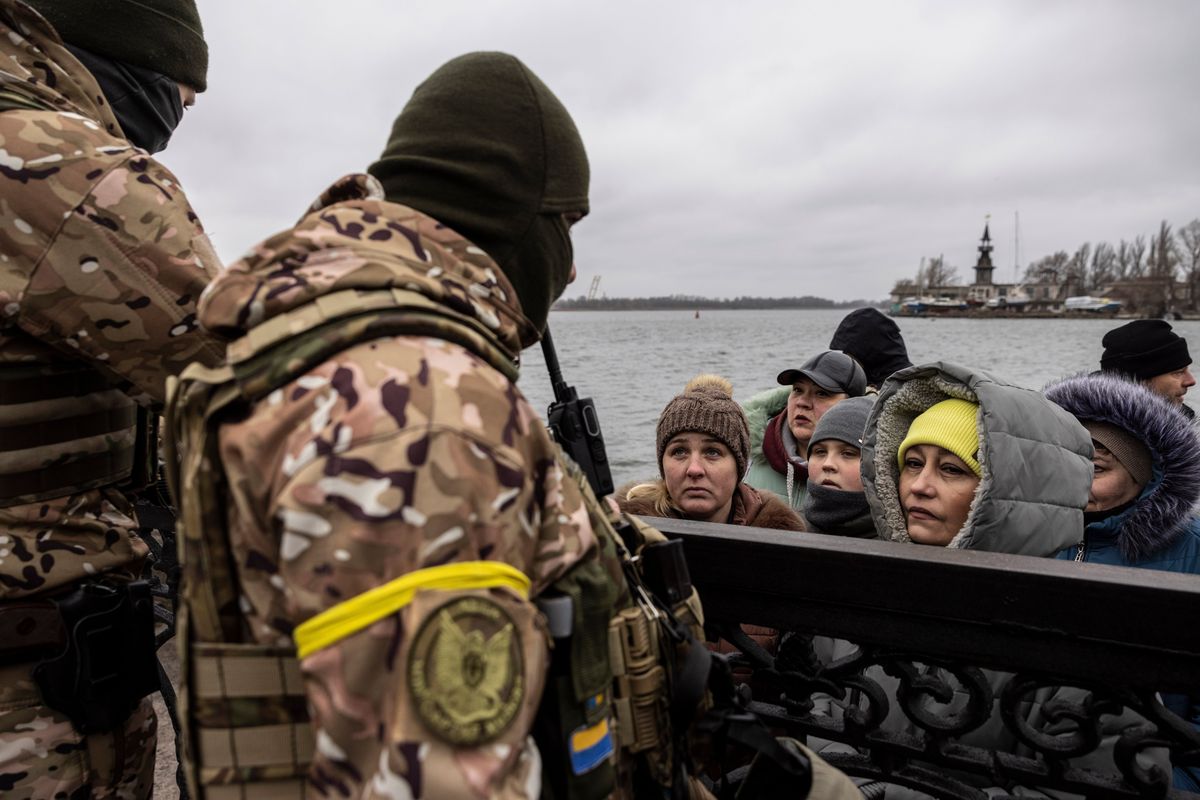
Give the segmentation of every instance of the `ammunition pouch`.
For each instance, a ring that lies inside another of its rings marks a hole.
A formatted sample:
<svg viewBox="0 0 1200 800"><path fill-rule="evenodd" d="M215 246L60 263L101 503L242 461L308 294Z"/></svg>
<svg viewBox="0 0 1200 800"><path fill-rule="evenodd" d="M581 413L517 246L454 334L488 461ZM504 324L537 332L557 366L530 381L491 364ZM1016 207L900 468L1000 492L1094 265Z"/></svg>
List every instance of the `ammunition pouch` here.
<svg viewBox="0 0 1200 800"><path fill-rule="evenodd" d="M87 583L54 600L65 636L65 648L56 656L39 663L32 672L45 704L70 718L75 728L82 733L108 732L124 722L141 699L159 688L153 626L153 603L147 583L140 581L126 584Z"/></svg>
<svg viewBox="0 0 1200 800"><path fill-rule="evenodd" d="M542 754L544 797L597 799L617 793L623 796L687 797L694 788L689 739L692 724L706 707L710 655L701 642L702 616L678 542L670 542L638 520L613 522L593 496L581 475L574 475L584 493L600 548L599 558L568 571L537 603L547 618L554 645L549 678L533 733Z"/></svg>

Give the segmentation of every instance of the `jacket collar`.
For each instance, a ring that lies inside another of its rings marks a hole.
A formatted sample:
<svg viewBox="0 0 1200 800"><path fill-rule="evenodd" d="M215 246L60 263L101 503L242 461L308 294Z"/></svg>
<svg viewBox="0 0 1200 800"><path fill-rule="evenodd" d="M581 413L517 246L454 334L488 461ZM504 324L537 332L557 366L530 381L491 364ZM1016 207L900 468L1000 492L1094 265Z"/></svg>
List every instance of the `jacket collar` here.
<svg viewBox="0 0 1200 800"><path fill-rule="evenodd" d="M381 185L370 175L358 174L343 177L325 190L294 227L265 240L214 280L205 291L199 306L200 322L210 330L235 340L266 320L309 303L324 295L343 290L404 288L475 319L490 331L499 347L515 361L524 347L537 341L538 332L521 313L512 285L489 257L453 231L417 210L384 201Z"/></svg>
<svg viewBox="0 0 1200 800"><path fill-rule="evenodd" d="M94 77L66 48L58 34L49 23L30 7L16 0L0 0L0 91L18 96L39 107L80 115L100 123L111 136L125 137L109 105L103 101L101 91Z"/></svg>
<svg viewBox="0 0 1200 800"><path fill-rule="evenodd" d="M787 475L789 464L797 473L797 480L802 482L807 480L808 472L807 462L796 455L797 441L786 424L786 410L772 418L768 423L764 433L762 448L766 460L775 471L783 475Z"/></svg>

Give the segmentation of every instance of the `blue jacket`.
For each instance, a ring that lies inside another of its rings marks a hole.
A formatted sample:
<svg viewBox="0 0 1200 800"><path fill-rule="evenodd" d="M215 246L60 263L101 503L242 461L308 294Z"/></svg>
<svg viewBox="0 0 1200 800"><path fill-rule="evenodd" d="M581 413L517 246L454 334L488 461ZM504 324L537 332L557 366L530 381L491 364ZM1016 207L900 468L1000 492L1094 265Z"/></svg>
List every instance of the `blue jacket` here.
<svg viewBox="0 0 1200 800"><path fill-rule="evenodd" d="M1163 548L1134 561L1126 561L1122 555L1119 544L1120 529L1124 521L1135 509L1131 509L1121 514L1086 526L1082 543L1066 548L1055 555L1058 559L1160 570L1189 574L1200 574L1200 519L1192 515L1181 525L1176 538ZM1084 553L1080 559L1081 546Z"/></svg>
<svg viewBox="0 0 1200 800"><path fill-rule="evenodd" d="M1188 418L1175 407L1134 382L1101 373L1067 378L1046 388L1045 395L1081 420L1111 423L1125 430L1147 446L1152 459L1152 476L1131 506L1120 514L1086 525L1079 542L1055 554L1061 559L1200 575L1200 521L1192 511L1200 498L1200 437ZM1161 701L1169 709L1200 729L1200 697L1164 694ZM1200 768L1175 768L1172 781L1176 789L1200 792Z"/></svg>

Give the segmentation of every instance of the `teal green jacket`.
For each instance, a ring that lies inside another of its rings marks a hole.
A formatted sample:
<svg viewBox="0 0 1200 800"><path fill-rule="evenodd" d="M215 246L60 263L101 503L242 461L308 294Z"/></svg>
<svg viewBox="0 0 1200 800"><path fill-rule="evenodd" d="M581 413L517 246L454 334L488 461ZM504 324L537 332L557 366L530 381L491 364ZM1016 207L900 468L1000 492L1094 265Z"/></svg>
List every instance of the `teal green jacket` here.
<svg viewBox="0 0 1200 800"><path fill-rule="evenodd" d="M791 391L791 386L779 386L759 393L743 404L750 432L750 463L745 480L747 484L761 491L770 491L788 503L793 509L800 510L806 494L807 472L805 463L797 458L795 463L789 462L785 473L778 472L768 461L763 451L764 434L771 419L786 411L787 399ZM781 432L784 438L785 449L789 452L795 452L795 442L785 424Z"/></svg>

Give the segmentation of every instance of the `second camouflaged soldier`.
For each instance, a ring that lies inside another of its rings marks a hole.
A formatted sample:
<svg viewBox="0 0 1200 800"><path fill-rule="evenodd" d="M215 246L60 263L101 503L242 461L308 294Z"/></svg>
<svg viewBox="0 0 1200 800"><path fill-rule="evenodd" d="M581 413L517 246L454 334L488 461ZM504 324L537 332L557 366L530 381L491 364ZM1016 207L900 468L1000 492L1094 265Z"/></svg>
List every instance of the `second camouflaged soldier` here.
<svg viewBox="0 0 1200 800"><path fill-rule="evenodd" d="M219 264L175 177L146 153L164 146L184 108L205 85L207 51L192 0L34 0L36 11L15 0L0 0L0 792L5 798L84 797L146 798L153 789L155 717L146 693L157 689L149 600L129 589L147 556L129 497L154 473L154 420L165 394L165 378L194 361L217 364L223 351L196 323L196 302Z"/></svg>
<svg viewBox="0 0 1200 800"><path fill-rule="evenodd" d="M231 339L227 369L190 369L170 403L169 418L182 459L173 483L180 495L184 545L191 778L206 797L504 797L604 797L672 786L681 798L691 787L685 730L672 731L657 628L627 591L611 520L568 468L539 418L514 385L520 351L538 340L551 305L574 275L569 227L588 212L588 165L580 136L562 104L521 61L500 53L476 53L452 60L421 85L396 121L386 150L369 175L352 175L330 186L294 228L266 240L212 284L201 305L201 323ZM698 606L690 594L676 605L682 626L698 623Z"/></svg>

